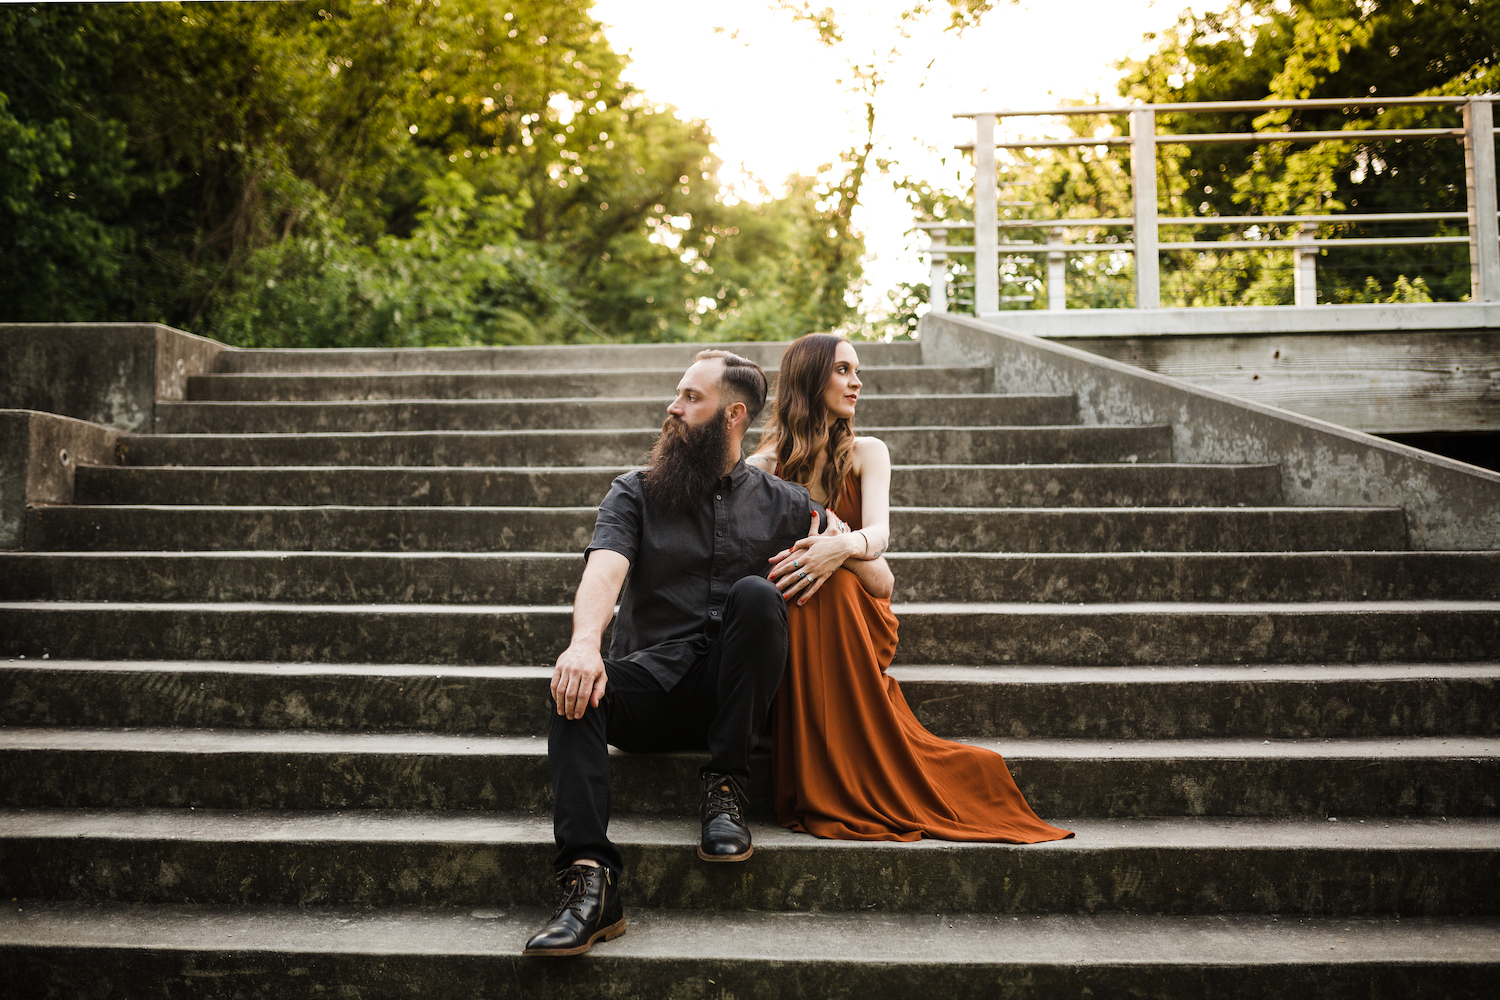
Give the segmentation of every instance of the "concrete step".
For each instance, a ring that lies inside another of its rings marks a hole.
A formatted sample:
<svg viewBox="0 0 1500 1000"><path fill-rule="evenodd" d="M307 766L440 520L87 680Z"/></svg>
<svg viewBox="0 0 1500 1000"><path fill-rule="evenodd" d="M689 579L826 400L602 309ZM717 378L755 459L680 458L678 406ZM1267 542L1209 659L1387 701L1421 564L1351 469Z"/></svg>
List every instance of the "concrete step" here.
<svg viewBox="0 0 1500 1000"><path fill-rule="evenodd" d="M470 506L596 506L624 467L551 469L531 468L391 469L372 467L232 468L78 466L75 477L75 503L96 504ZM896 506L1009 507L1130 507L1269 506L1281 503L1280 472L1276 465L1205 465L1127 463L1088 465L915 465L894 467L890 499Z"/></svg>
<svg viewBox="0 0 1500 1000"><path fill-rule="evenodd" d="M566 372L524 371L337 374L219 374L190 376L187 380L187 400L304 401L341 400L394 400L672 397L686 366L669 368L605 369ZM864 395L986 393L994 391L992 367L894 366L861 368ZM766 371L774 392L775 370Z"/></svg>
<svg viewBox="0 0 1500 1000"><path fill-rule="evenodd" d="M898 551L960 552L1118 552L1394 550L1407 548L1406 516L1400 508L1244 507L1022 508L1017 509L918 507L891 509L893 546Z"/></svg>
<svg viewBox="0 0 1500 1000"><path fill-rule="evenodd" d="M1035 603L1221 601L1500 600L1500 552L1401 552L1381 553L1279 553L891 554L897 602L975 601ZM260 602L264 601L345 604L415 604L565 605L571 603L585 564L577 553L317 552L62 552L0 553L0 600Z"/></svg>
<svg viewBox="0 0 1500 1000"><path fill-rule="evenodd" d="M319 434L123 435L116 448L121 464L141 466L412 466L416 467L583 466L643 464L660 431L609 429L553 431L430 431ZM990 464L1164 462L1171 460L1171 428L1167 426L1109 427L1060 426L961 428L864 428L865 432L883 439L896 463ZM746 440L746 450L753 450L761 435L753 433Z"/></svg>
<svg viewBox="0 0 1500 1000"><path fill-rule="evenodd" d="M395 401L265 402L157 402L156 433L235 433L378 432L448 430L553 430L660 426L671 396L640 399L412 400ZM1067 424L1076 423L1076 404L1072 395L947 394L943 395L872 395L860 400L857 417L859 426L983 426Z"/></svg>
<svg viewBox="0 0 1500 1000"><path fill-rule="evenodd" d="M1251 663L1466 662L1500 659L1500 601L1365 601L1261 604L897 604L901 638L895 662L909 664L1133 666ZM14 601L0 603L0 655L81 659L176 659L298 662L551 665L571 636L571 610L565 606L271 604L267 603L115 603Z"/></svg>
<svg viewBox="0 0 1500 1000"><path fill-rule="evenodd" d="M551 816L552 799L544 736L232 729L80 729L47 727L0 730L0 805L11 807L145 808L509 810ZM1500 736L1342 740L1203 739L1146 741L967 739L1002 754L1031 805L1042 817L1241 816L1500 816ZM696 776L707 754L614 754L612 806L615 813L697 816L701 786ZM750 807L757 815L772 815L767 756L752 764Z"/></svg>
<svg viewBox="0 0 1500 1000"><path fill-rule="evenodd" d="M1027 739L1347 739L1500 735L1500 666L1493 664L1362 664L1343 665L1133 668L896 666L889 670L923 724L938 735ZM12 660L0 661L0 726L171 727L544 735L548 729L550 666L447 667L138 661Z"/></svg>
<svg viewBox="0 0 1500 1000"><path fill-rule="evenodd" d="M745 864L707 866L693 856L700 829L696 818L618 816L610 826L629 868L621 893L632 908L822 913L982 913L1007 915L1136 913L1161 915L1264 914L1349 917L1492 917L1500 914L1500 820L1256 820L1252 819L1068 820L1076 839L1023 847L926 841L912 844L822 841L763 823L752 823L756 854ZM25 810L0 814L0 889L8 899L225 905L544 907L557 901L549 870L553 844L550 818L504 814L216 812L180 810L162 811Z"/></svg>
<svg viewBox="0 0 1500 1000"><path fill-rule="evenodd" d="M590 540L596 507L250 507L97 504L82 506L38 506L27 509L25 548L36 551L86 550L95 551L306 551L581 552ZM897 508L890 511L895 550L1028 552L1398 550L1406 547L1405 513L1395 508L1306 508L1302 507L997 509L993 508Z"/></svg>
<svg viewBox="0 0 1500 1000"><path fill-rule="evenodd" d="M572 963L520 959L524 941L551 916L551 907L266 907L20 901L0 907L0 970L21 996L85 996L104 982L121 999L209 995L208 983L233 983L245 995L286 997L342 993L370 1000L506 996L559 1000L591 996L605 982L613 1000L654 1000L675 995L818 997L822 1000L862 1000L882 996L1001 996L1018 1000L1087 996L1172 1000L1191 995L1236 1000L1301 1000L1314 982L1320 999L1347 1000L1382 995L1424 1000L1483 996L1500 973L1500 922L1492 918L1332 918L1252 915L1166 916L1109 913L1016 916L941 912L928 914L666 910L637 907L627 894L628 933Z"/></svg>
<svg viewBox="0 0 1500 1000"><path fill-rule="evenodd" d="M25 534L26 548L35 550L150 551L218 551L231 550L326 551L561 552L581 553L591 540L597 507L355 507L345 506L239 507L170 505L87 505L28 508Z"/></svg>
<svg viewBox="0 0 1500 1000"><path fill-rule="evenodd" d="M216 370L226 373L391 372L531 371L562 371L652 367L686 369L700 350L719 349L731 351L770 369L776 367L789 342L555 345L528 347L407 348L399 349L239 349L219 353ZM916 365L921 363L920 344L912 341L891 343L857 341L854 345L863 366Z"/></svg>

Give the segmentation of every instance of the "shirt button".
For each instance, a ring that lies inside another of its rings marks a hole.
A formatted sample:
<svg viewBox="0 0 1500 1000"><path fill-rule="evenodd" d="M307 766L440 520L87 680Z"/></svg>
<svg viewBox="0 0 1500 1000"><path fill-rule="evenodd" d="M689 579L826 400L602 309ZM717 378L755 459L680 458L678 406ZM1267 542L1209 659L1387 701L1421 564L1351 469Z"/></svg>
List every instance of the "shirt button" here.
<svg viewBox="0 0 1500 1000"><path fill-rule="evenodd" d="M718 617L719 613L717 610L712 610L710 613L711 617Z"/></svg>
<svg viewBox="0 0 1500 1000"><path fill-rule="evenodd" d="M716 500L722 500L722 495L716 494L715 497Z"/></svg>

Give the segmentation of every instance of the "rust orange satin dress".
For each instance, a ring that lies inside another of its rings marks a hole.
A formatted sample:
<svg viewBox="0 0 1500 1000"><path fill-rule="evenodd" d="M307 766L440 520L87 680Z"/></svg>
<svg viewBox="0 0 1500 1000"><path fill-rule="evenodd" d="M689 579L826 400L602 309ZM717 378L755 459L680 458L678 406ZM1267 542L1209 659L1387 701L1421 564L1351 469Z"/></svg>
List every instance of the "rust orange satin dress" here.
<svg viewBox="0 0 1500 1000"><path fill-rule="evenodd" d="M804 606L788 604L789 660L774 708L773 766L776 809L780 825L831 839L913 841L925 837L945 840L1032 843L1069 838L1073 833L1047 824L1035 814L1016 785L1003 758L990 750L941 739L928 732L912 713L896 681L885 674L897 646L897 621L887 600L869 596L852 572L839 568ZM858 478L851 474L834 512L856 530L861 524L862 494Z"/></svg>

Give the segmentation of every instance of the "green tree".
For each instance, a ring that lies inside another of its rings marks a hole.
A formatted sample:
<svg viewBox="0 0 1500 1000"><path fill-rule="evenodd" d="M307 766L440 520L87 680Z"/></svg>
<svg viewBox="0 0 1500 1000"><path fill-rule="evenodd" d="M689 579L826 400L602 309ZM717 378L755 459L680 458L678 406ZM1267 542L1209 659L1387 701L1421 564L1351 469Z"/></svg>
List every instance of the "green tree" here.
<svg viewBox="0 0 1500 1000"><path fill-rule="evenodd" d="M1294 0L1288 5L1252 0L1213 14L1185 13L1151 56L1122 64L1121 95L1152 103L1267 99L1472 94L1494 90L1500 65L1500 5L1476 0ZM1305 144L1163 146L1160 155L1162 214L1194 216L1464 211L1463 146L1452 138L1406 140L1345 140ZM1404 276L1421 272L1433 298L1452 300L1468 295L1468 257L1463 246L1441 245L1416 248L1343 248L1325 253L1319 264L1320 297L1333 301L1371 301L1382 284L1405 283ZM1164 298L1169 287L1178 300L1210 303L1291 301L1290 254L1249 254L1237 251L1206 255L1174 254L1163 259ZM1284 127L1300 130L1459 126L1457 108L1381 108L1158 115L1162 132L1222 132ZM1321 235L1455 235L1463 229L1445 224L1347 224L1322 227ZM1212 238L1241 235L1234 229L1186 227L1163 234ZM1262 235L1286 238L1292 227L1259 227Z"/></svg>
<svg viewBox="0 0 1500 1000"><path fill-rule="evenodd" d="M862 245L847 223L854 195L847 172L793 180L789 195L756 206L722 201L707 123L683 119L620 80L623 66L585 0L333 0L327 3L38 5L0 7L0 319L157 320L245 344L450 344L782 336L835 325L846 318Z"/></svg>

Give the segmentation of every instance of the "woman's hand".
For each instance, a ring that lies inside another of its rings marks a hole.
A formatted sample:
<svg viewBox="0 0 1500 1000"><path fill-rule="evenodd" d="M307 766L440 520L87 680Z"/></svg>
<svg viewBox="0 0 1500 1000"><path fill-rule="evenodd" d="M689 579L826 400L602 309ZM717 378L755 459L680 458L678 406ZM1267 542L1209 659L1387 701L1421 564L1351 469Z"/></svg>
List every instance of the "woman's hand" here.
<svg viewBox="0 0 1500 1000"><path fill-rule="evenodd" d="M787 601L797 596L799 606L805 603L821 586L825 580L859 550L860 540L852 536L847 525L829 511L828 526L821 533L818 529L818 515L815 510L811 515L810 533L791 547L769 558L773 565L769 575Z"/></svg>

